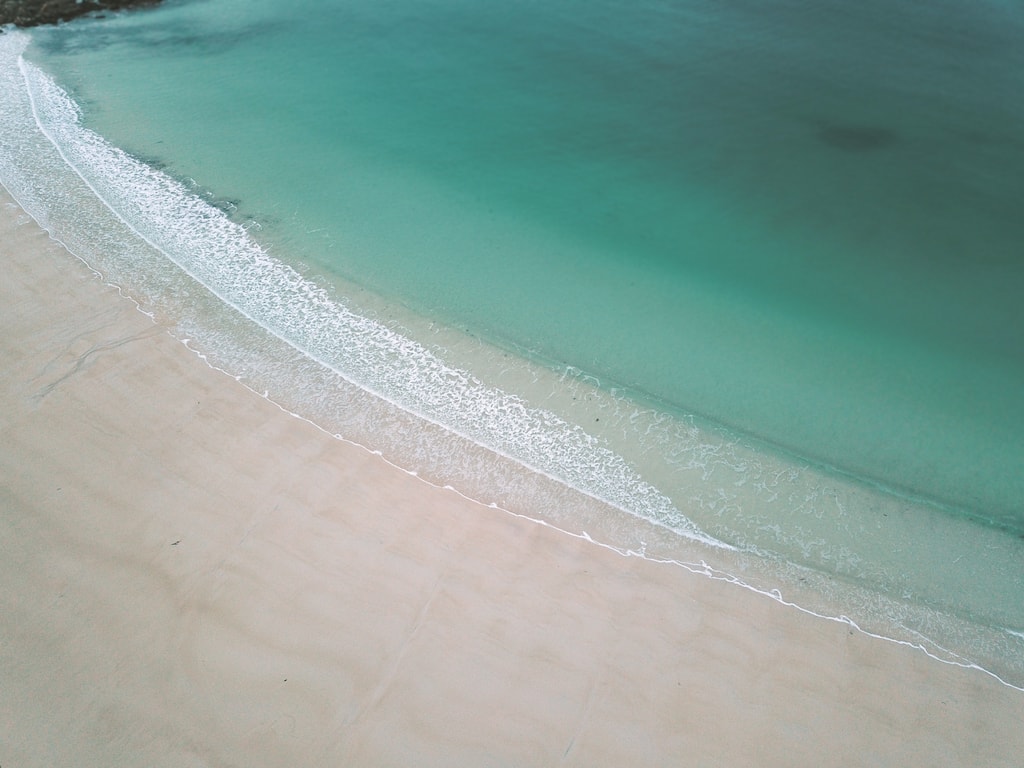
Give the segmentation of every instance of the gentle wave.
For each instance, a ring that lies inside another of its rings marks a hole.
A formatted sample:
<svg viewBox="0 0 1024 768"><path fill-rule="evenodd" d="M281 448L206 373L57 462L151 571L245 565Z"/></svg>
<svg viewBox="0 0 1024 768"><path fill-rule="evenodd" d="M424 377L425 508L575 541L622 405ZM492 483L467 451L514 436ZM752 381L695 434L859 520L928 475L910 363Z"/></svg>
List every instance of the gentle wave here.
<svg viewBox="0 0 1024 768"><path fill-rule="evenodd" d="M684 566L673 539L715 545L723 557L736 553L714 536L739 543L746 553L786 552L785 558L875 586L891 578L891 568L864 560L859 542L893 534L892 520L915 523L895 539L912 548L933 519L906 512L901 504L790 462L781 462L736 439L639 406L628 397L592 388L586 376L568 370L560 382L560 405L546 388L531 399L555 410L541 409L466 372L474 366L454 366L412 338L357 312L264 250L244 228L175 180L135 160L81 125L78 106L51 78L21 57L30 39L23 33L0 34L0 126L0 178L34 217L77 254L90 254L107 275L141 291L148 301L189 316L204 301L219 318L217 328L188 317L175 331L222 354L218 366L254 381L252 359L262 356L243 327L262 330L286 352L267 363L276 390L304 387L317 398L341 401L336 379L372 400L368 392L395 407L383 416L365 417L360 402L344 406L358 414L360 435L392 433L417 444L413 461L397 460L404 468L427 467L433 482L453 484L477 499L487 500L467 479L506 490L492 454L467 455L453 435L512 459L515 463L628 513L630 525L591 518L550 493L541 521L621 552ZM950 664L979 656L972 649L993 649L998 658L1014 658L1021 636L1013 630L938 627L933 612L908 608L804 571L779 579L788 566L775 558L765 566L743 563L744 580L727 579L783 602L778 586L801 593L799 608L826 618L848 615L883 619L882 636L922 642ZM975 558L960 551L947 561L951 579L938 592L954 595L958 564ZM576 426L593 422L593 414L580 410L600 400L601 433ZM570 506L577 518L562 524L548 513L555 506ZM324 420L312 419L350 437L349 419ZM978 557L1002 561L986 539L977 541ZM429 435L396 414L415 414L433 429ZM827 597L825 605L803 592L806 580ZM846 513L849 508L876 510L874 516L862 521ZM499 504L513 510L536 510L533 496L524 503ZM645 524L652 523L671 541L665 546ZM679 512L688 509L713 536ZM1008 567L992 567L992 576L1005 576ZM787 547L762 546L766 538ZM1015 661L1011 677L1022 677ZM454 475L451 460L462 463Z"/></svg>
<svg viewBox="0 0 1024 768"><path fill-rule="evenodd" d="M21 58L29 38L17 32L6 43L8 55L14 54L26 86L35 123L64 160L127 227L227 305L325 367L388 402L623 511L669 526L678 534L715 547L732 548L702 532L624 460L592 434L550 412L530 406L516 395L485 385L472 374L447 364L423 345L373 319L357 314L329 293L265 251L241 226L171 177L140 162L81 125L79 109L65 91L37 67Z"/></svg>

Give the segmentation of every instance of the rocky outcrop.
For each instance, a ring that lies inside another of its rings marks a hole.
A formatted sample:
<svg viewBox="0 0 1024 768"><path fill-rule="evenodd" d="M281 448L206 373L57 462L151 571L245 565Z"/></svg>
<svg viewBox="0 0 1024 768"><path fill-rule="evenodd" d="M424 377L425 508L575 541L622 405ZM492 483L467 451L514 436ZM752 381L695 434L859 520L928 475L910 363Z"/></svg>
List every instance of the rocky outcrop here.
<svg viewBox="0 0 1024 768"><path fill-rule="evenodd" d="M14 24L23 28L43 24L52 24L62 21L66 21L81 15L106 11L114 11L137 6L150 6L158 4L161 0L0 0L0 25Z"/></svg>

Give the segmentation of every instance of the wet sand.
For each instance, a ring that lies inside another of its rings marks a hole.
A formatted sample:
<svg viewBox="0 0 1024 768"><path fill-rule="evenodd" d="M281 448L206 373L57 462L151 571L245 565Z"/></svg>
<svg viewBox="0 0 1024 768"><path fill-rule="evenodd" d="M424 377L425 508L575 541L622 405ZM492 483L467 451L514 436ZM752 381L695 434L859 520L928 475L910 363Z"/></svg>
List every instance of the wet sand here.
<svg viewBox="0 0 1024 768"><path fill-rule="evenodd" d="M53 241L4 195L0 201L0 328L0 718L0 766L68 765L651 766L1017 766L1024 751L1024 695L980 672L941 664L919 652L854 632L849 626L809 616L737 587L606 549L428 485L359 447L335 439L216 371Z"/></svg>

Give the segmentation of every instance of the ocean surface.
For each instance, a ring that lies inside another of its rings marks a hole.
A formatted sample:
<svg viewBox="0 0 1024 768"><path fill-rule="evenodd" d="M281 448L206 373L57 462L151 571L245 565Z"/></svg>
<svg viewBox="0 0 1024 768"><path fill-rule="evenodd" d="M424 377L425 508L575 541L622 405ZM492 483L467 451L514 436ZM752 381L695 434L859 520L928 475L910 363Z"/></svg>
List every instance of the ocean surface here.
<svg viewBox="0 0 1024 768"><path fill-rule="evenodd" d="M633 554L670 561L927 651L942 661L975 665L1024 687L1024 6L993 0L889 1L531 0L168 0L161 8L0 35L0 181L45 228L215 365L288 409L438 484Z"/></svg>

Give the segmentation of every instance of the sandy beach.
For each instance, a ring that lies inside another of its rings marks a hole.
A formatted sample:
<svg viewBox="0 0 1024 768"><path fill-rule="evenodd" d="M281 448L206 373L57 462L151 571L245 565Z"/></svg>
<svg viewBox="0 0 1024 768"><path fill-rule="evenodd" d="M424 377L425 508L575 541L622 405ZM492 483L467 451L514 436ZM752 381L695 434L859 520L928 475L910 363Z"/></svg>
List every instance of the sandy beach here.
<svg viewBox="0 0 1024 768"><path fill-rule="evenodd" d="M669 566L631 558L428 485L358 447L333 438L213 369L46 235L4 194L0 202L1 285L0 541L0 766L37 766L1019 766L1024 749L1024 695L978 671L944 665L915 650L865 636L840 623L817 619L741 589Z"/></svg>

